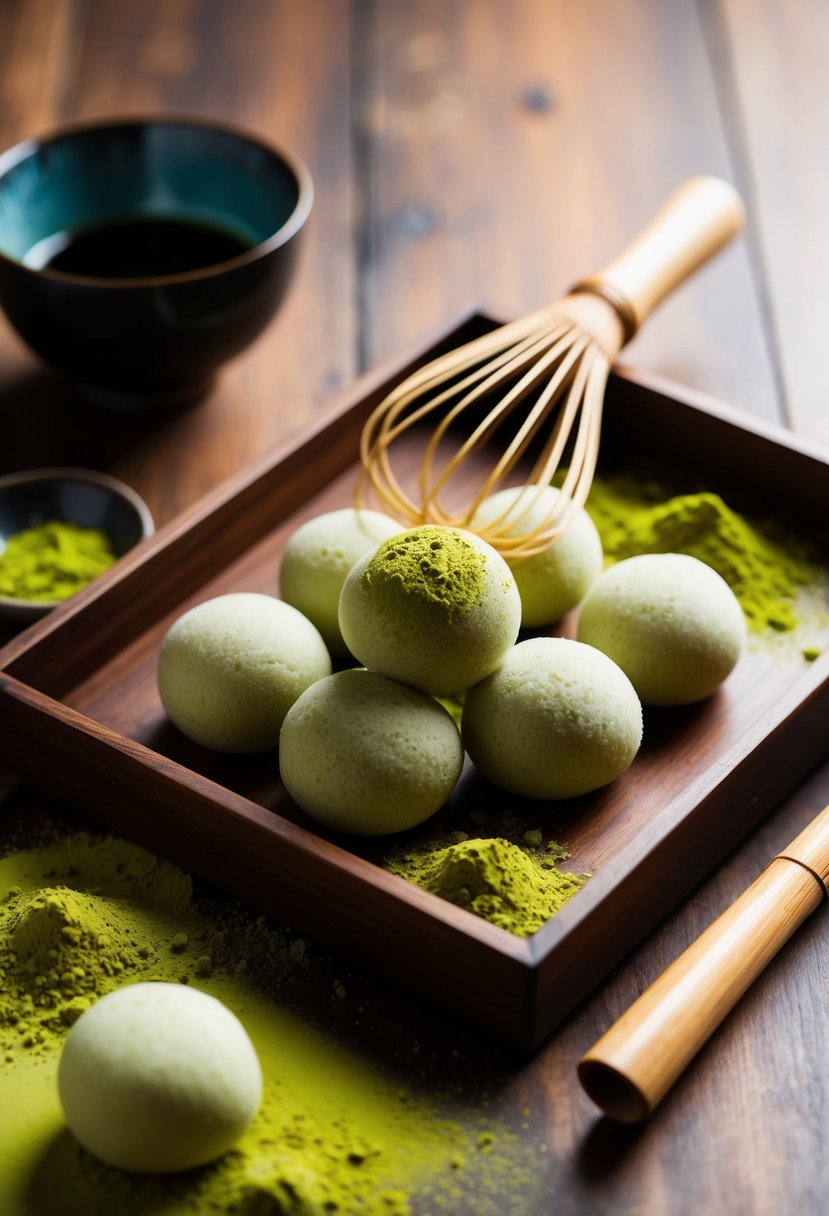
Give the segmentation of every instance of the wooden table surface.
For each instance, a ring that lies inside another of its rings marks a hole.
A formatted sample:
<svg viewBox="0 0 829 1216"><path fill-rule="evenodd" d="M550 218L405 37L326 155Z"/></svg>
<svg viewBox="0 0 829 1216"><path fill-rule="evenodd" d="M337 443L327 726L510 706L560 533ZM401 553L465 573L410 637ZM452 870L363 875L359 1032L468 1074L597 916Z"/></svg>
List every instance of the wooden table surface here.
<svg viewBox="0 0 829 1216"><path fill-rule="evenodd" d="M749 210L746 234L663 307L623 356L634 367L656 371L826 444L829 292L829 168L825 133L829 116L829 7L818 0L587 0L302 0L0 0L0 146L76 118L174 111L229 119L297 152L311 168L317 195L297 278L280 316L255 346L228 368L210 397L191 411L139 421L93 414L0 323L0 471L69 462L112 472L137 488L161 525L234 473L320 417L360 371L397 352L474 302L512 316L558 297L574 279L609 259L683 176L706 171L727 177L741 189ZM816 772L616 971L533 1057L518 1056L366 975L357 979L378 1010L441 1050L462 1046L464 1069L497 1082L494 1112L523 1136L548 1146L537 1158L546 1194L526 1216L550 1213L805 1213L825 1211L829 1172L824 1133L829 1097L829 931L824 911L808 922L731 1015L647 1126L626 1130L602 1118L576 1083L575 1062L630 1001L721 912L829 799L829 764Z"/></svg>

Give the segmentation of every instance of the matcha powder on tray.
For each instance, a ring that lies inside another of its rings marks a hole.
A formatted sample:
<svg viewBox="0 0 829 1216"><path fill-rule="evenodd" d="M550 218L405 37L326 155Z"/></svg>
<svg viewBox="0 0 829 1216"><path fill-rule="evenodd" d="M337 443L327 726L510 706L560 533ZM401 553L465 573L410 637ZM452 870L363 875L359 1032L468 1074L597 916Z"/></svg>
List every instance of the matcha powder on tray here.
<svg viewBox="0 0 829 1216"><path fill-rule="evenodd" d="M757 635L765 631L790 632L802 624L817 631L827 623L821 596L823 573L806 543L753 523L727 505L717 493L705 491L668 497L664 488L623 475L595 479L586 506L598 530L607 559L618 560L645 553L686 553L708 564L724 578L742 606L749 628ZM803 647L807 658L816 657L812 647Z"/></svg>
<svg viewBox="0 0 829 1216"><path fill-rule="evenodd" d="M325 958L305 941L235 901L199 890L183 871L136 846L110 837L80 834L0 859L0 1210L4 1216L203 1216L209 1214L320 1216L408 1216L416 1212L476 1211L489 1216L518 1216L534 1185L533 1150L496 1125L488 1113L447 1101L418 1098L362 1055L296 1014L304 1001L312 1011L320 1006L316 968ZM266 1087L259 1114L231 1151L210 1166L161 1177L131 1174L106 1166L81 1149L64 1126L55 1083L59 1055L68 1029L95 1000L125 984L149 980L188 983L217 997L242 1020L262 1063Z"/></svg>
<svg viewBox="0 0 829 1216"><path fill-rule="evenodd" d="M550 862L538 862L528 850L501 838L479 839L472 838L452 843L433 852L410 853L387 866L391 871L463 908L519 936L530 936L555 914L584 884L586 877L560 871Z"/></svg>
<svg viewBox="0 0 829 1216"><path fill-rule="evenodd" d="M381 859L381 864L391 872L519 936L528 938L552 917L584 886L590 875L562 871L557 864L569 855L555 840L544 845L541 830L527 828L523 819L509 812L470 811L462 826L434 823L405 842L391 845Z"/></svg>

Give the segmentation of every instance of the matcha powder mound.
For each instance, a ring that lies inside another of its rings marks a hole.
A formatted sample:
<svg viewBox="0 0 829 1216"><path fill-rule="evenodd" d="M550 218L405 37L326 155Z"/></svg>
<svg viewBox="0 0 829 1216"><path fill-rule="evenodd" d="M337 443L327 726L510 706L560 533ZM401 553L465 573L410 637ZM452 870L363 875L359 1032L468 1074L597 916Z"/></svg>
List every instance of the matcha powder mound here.
<svg viewBox="0 0 829 1216"><path fill-rule="evenodd" d="M363 576L369 582L393 587L421 600L444 607L450 619L469 611L479 602L484 592L486 558L463 536L443 528L426 526L394 537L381 544Z"/></svg>
<svg viewBox="0 0 829 1216"><path fill-rule="evenodd" d="M57 521L49 521L11 536L0 553L0 595L32 601L59 601L68 598L110 567L117 560L109 538L104 531Z"/></svg>
<svg viewBox="0 0 829 1216"><path fill-rule="evenodd" d="M689 554L713 567L728 583L744 610L749 628L758 634L764 630L791 631L799 625L800 615L799 595L801 590L821 583L822 574L806 545L793 538L773 535L770 530L763 530L729 507L717 493L702 492L665 498L660 488L625 477L595 479L586 507L598 529L606 557L618 561L638 554L674 552Z"/></svg>
<svg viewBox="0 0 829 1216"><path fill-rule="evenodd" d="M558 911L584 884L589 876L563 872L557 868L551 852L539 853L534 839L525 847L498 837L464 839L435 850L412 851L387 861L386 866L392 872L501 927L518 936L529 937Z"/></svg>
<svg viewBox="0 0 829 1216"><path fill-rule="evenodd" d="M54 1045L88 1005L129 978L144 978L143 973L158 963L166 963L164 978L186 979L186 968L169 963L164 946L167 925L171 936L193 893L189 876L143 850L119 840L100 840L81 834L37 855L36 870L40 880L33 888L27 880L26 855L15 855L0 864L0 927L0 1047L9 1062L21 1050Z"/></svg>

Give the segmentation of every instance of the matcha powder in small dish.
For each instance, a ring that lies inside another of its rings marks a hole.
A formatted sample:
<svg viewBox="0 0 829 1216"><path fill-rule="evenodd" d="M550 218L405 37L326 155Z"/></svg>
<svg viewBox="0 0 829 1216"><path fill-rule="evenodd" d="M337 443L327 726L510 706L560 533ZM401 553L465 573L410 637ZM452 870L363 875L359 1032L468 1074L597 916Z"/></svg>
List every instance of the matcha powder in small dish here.
<svg viewBox="0 0 829 1216"><path fill-rule="evenodd" d="M85 528L72 523L52 520L32 527L8 537L0 555L0 597L45 603L65 600L112 566L117 559L108 536L102 529Z"/></svg>

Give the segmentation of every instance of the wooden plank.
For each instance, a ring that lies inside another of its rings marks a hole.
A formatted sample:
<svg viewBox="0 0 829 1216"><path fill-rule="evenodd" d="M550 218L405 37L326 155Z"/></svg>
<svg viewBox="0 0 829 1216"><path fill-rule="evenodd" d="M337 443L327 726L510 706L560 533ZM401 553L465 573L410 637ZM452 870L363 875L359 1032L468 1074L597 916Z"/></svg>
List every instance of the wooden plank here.
<svg viewBox="0 0 829 1216"><path fill-rule="evenodd" d="M6 0L0 7L0 149L4 149L27 137L43 134L66 118L75 81L79 49L85 30L86 0L71 0L58 4L53 0ZM9 392L16 399L15 385L37 365L34 357L8 324L0 310L0 402L7 404ZM10 449L14 441L11 437L8 445L4 444L1 472L29 463L26 459L15 461Z"/></svg>
<svg viewBox="0 0 829 1216"><path fill-rule="evenodd" d="M294 285L277 319L255 345L228 367L210 398L188 412L135 420L86 408L63 383L41 372L38 365L6 331L3 346L15 353L0 370L0 398L26 408L26 425L4 434L4 465L8 470L61 459L113 471L140 491L161 523L274 445L286 432L304 427L325 411L334 392L354 379L356 353L355 322L349 307L354 291L354 264L349 238L353 224L349 124L349 71L342 47L349 44L348 5L296 5L287 0L244 0L231 6L202 0L153 0L125 6L90 0L86 36L79 50L66 35L50 59L37 62L14 124L6 123L7 143L31 132L37 84L60 69L77 82L70 104L44 115L47 126L64 117L84 119L168 111L216 117L243 126L271 142L288 147L307 162L316 186L316 197ZM45 31L20 5L20 40L44 45ZM45 20L62 5L38 0ZM325 16L326 39L319 39L319 22ZM20 59L31 68L32 51Z"/></svg>
<svg viewBox="0 0 829 1216"><path fill-rule="evenodd" d="M0 7L0 144L3 148L27 136L42 134L65 117L74 85L79 47L85 31L87 7L86 0L5 0Z"/></svg>
<svg viewBox="0 0 829 1216"><path fill-rule="evenodd" d="M745 110L719 97L731 166L707 83L712 69L700 51L690 0L594 0L590 5L534 4L500 0L499 47L482 46L481 71L466 50L467 13L448 1L438 6L305 1L282 15L304 21L313 8L317 30L290 64L279 51L284 30L251 22L249 4L180 0L200 50L178 84L170 51L156 94L159 104L226 112L221 90L248 97L270 71L275 95L284 86L304 94L320 60L344 72L348 55L340 9L356 12L360 24L346 31L368 67L359 140L366 169L380 175L388 233L376 219L378 182L363 175L368 221L360 241L365 259L387 258L387 242L404 247L409 277L388 275L401 294L377 298L378 270L367 276L365 366L474 297L518 310L524 307L523 278L534 301L563 288L572 230L572 274L580 274L625 239L624 216L606 214L605 201L621 191L640 194L630 229L679 171L734 168L740 155L755 184L753 241L784 250L764 268L772 309L785 290L794 300L783 345L794 424L806 434L804 402L814 395L819 419L826 376L822 335L803 320L825 316L822 234L825 8L818 0L772 6L768 0L728 0L728 14ZM825 1141L829 1020L826 1013L827 927L825 911L802 929L709 1043L647 1128L631 1132L602 1119L575 1082L575 1062L616 1015L729 904L829 798L829 767L825 766L730 861L647 940L529 1061L335 956L321 964L315 1013L328 1030L364 1047L369 1069L379 1065L442 1102L450 1086L460 1119L476 1119L483 1090L491 1119L512 1129L540 1186L538 1197L512 1193L510 1171L486 1207L524 1216L709 1212L822 1215L828 1183ZM10 462L9 427L25 409L25 431L14 429L20 463L36 463L46 455L117 466L127 448L164 521L226 462L209 448L231 446L233 463L249 449L258 411L296 408L253 392L232 400L240 433L231 439L217 417L201 431L178 424L179 457L164 453L164 478L151 471L172 420L85 434L61 424L65 412L87 419L0 324L0 463ZM742 251L734 251L697 282L656 317L629 358L765 415L774 393L760 338L764 283L750 288ZM60 31L72 10L82 31L88 5L74 0L1 0L0 5L0 129L4 145L52 121L78 72L78 56L61 59ZM316 277L307 308L341 352L357 329L341 260L356 215L348 188L332 171L327 186L337 198L315 238L333 273ZM46 799L26 791L3 810L4 843L34 842ZM309 97L310 162L340 163L347 102L326 127ZM109 72L109 103L121 110L137 91L135 62L122 53L123 78L116 80L100 57L84 62L85 86ZM109 42L98 42L108 56L141 13L152 26L160 5L110 1ZM403 97L415 95L410 126L427 124L417 143L386 126L384 97ZM407 48L376 47L377 16L405 27L403 8L412 10ZM421 34L440 34L447 49L441 74L424 67ZM441 163L435 183L426 157L409 171L405 155L428 138ZM562 204L573 214L567 240L550 249L552 222ZM227 73L208 33L211 28L234 44ZM432 232L428 210L406 209L424 199L449 208ZM397 210L388 201L395 171L408 175ZM540 87L538 108L521 107L524 86ZM393 83L379 77L399 60L407 75ZM511 175L520 195L510 211L503 206ZM543 109L543 92L556 84L558 109ZM461 131L443 139L461 101ZM342 979L349 999L333 1002L330 990ZM699 0L700 11L725 8L725 0ZM557 201L562 181L579 204ZM473 0L490 24L495 5ZM743 146L743 123L750 131L751 162ZM437 101L430 81L447 86ZM264 104L252 119L269 122ZM544 193L525 191L543 180Z"/></svg>
<svg viewBox="0 0 829 1216"><path fill-rule="evenodd" d="M561 6L525 0L427 0L417 5L388 5L379 0L360 0L365 31L357 49L361 92L358 125L365 190L362 289L368 363L406 344L423 328L475 300L516 315L562 295L572 282L604 263L628 241L681 179L703 171L731 177L729 154L695 5L646 0ZM740 241L663 306L622 358L635 366L655 370L773 420L780 416L745 242Z"/></svg>
<svg viewBox="0 0 829 1216"><path fill-rule="evenodd" d="M829 52L829 8L820 0L783 4L768 0L721 0L730 46L733 74L754 182L756 225L771 302L771 311L780 354L790 424L801 433L829 444L829 415L826 386L829 382L829 345L826 340L826 318L829 314L829 242L826 238L826 218L829 207L829 165L825 154L826 132L829 121L829 80L825 69Z"/></svg>

